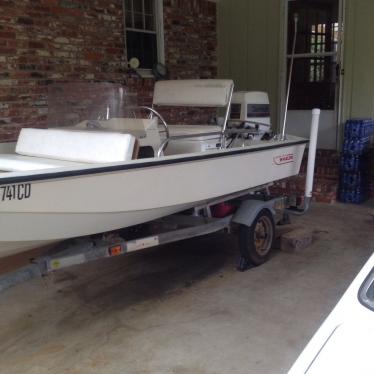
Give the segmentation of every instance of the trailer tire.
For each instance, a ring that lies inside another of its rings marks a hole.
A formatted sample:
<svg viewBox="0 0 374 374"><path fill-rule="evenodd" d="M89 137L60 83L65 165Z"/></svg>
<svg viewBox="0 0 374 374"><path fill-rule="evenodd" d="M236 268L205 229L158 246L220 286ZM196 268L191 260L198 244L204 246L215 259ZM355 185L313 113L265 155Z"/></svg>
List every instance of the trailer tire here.
<svg viewBox="0 0 374 374"><path fill-rule="evenodd" d="M255 266L259 266L267 261L274 242L275 234L275 227L273 215L268 209L262 209L257 215L251 226L240 225L238 235L241 258L239 262L239 270L244 271L251 264Z"/></svg>

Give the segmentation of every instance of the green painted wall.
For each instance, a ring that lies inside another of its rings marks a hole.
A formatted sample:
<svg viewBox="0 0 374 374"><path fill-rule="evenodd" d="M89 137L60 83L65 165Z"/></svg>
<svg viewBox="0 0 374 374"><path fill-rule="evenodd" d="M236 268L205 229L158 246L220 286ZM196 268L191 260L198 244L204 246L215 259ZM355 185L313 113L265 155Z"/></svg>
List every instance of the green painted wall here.
<svg viewBox="0 0 374 374"><path fill-rule="evenodd" d="M283 0L219 0L218 7L219 76L229 78L234 78L236 89L251 90L263 90L269 92L271 103L278 103L272 107L272 116L273 123L277 123L279 101L280 47L283 42L282 34L284 17ZM342 123L346 118L357 117L374 117L374 0L345 0L344 51L344 64L345 74L342 80L343 87L342 104Z"/></svg>
<svg viewBox="0 0 374 374"><path fill-rule="evenodd" d="M280 27L281 1L277 0L218 0L218 37L219 73L220 77L234 79L236 90L256 90L269 92L270 103L278 103L279 79L279 53L280 37L279 33ZM272 106L272 121L276 121L278 109L277 104Z"/></svg>
<svg viewBox="0 0 374 374"><path fill-rule="evenodd" d="M346 0L346 18L345 37L344 66L345 70L343 92L344 92L342 110L343 118L360 117L374 117L374 17L374 0Z"/></svg>

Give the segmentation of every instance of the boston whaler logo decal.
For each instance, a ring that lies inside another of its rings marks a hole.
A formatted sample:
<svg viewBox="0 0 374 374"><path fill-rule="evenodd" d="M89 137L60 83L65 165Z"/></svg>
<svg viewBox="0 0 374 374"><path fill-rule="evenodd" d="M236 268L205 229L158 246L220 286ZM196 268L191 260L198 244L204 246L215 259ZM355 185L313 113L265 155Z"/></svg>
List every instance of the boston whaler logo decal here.
<svg viewBox="0 0 374 374"><path fill-rule="evenodd" d="M273 160L276 165L280 165L294 162L294 154L286 154L278 156L277 156L273 158Z"/></svg>
<svg viewBox="0 0 374 374"><path fill-rule="evenodd" d="M31 185L30 183L27 183L23 184L16 184L10 185L0 186L0 202L10 201L15 200L22 200L30 198L31 194Z"/></svg>

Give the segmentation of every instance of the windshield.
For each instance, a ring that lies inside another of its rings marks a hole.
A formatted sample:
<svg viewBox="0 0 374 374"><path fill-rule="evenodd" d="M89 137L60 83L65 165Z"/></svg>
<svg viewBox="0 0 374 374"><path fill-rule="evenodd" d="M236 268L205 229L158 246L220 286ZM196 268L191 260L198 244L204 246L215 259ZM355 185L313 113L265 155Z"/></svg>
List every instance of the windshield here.
<svg viewBox="0 0 374 374"><path fill-rule="evenodd" d="M132 109L137 103L137 94L131 92L121 84L113 83L104 83L99 82L95 83L59 83L50 85L48 89L48 127L59 127L74 126L79 123L86 120L106 120L111 118L126 117L133 117Z"/></svg>

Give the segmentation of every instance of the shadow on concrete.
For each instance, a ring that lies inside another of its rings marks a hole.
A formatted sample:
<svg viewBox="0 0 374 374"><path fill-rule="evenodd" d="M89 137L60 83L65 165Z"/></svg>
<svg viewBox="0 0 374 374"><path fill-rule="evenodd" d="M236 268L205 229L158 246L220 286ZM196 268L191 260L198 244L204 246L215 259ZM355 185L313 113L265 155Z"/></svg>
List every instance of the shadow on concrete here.
<svg viewBox="0 0 374 374"><path fill-rule="evenodd" d="M194 284L203 280L215 273L219 274L220 270L231 265L234 270L237 257L236 239L225 234L215 234L209 236L188 240L173 244L142 251L121 257L98 261L94 263L78 266L66 271L60 271L54 275L53 284L59 287L58 293L76 300L78 304L82 304L94 314L103 312L108 309L125 309L142 302L154 299L162 299L190 287Z"/></svg>

